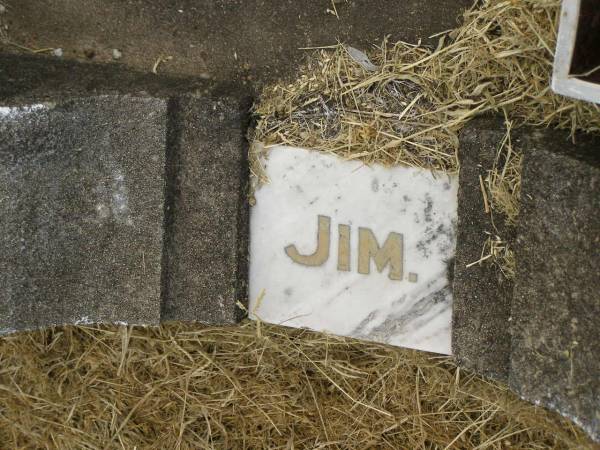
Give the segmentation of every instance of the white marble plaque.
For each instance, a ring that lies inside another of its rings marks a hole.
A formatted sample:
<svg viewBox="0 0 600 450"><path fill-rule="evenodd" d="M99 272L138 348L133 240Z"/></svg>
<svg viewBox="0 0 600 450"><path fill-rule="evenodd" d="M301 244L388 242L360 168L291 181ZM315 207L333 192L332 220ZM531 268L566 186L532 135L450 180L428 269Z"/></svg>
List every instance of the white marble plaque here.
<svg viewBox="0 0 600 450"><path fill-rule="evenodd" d="M452 292L448 277L455 251L458 178L444 173L405 167L368 166L356 161L347 161L320 152L288 147L273 147L261 161L270 182L255 191L256 203L251 212L250 279L250 316L266 322L310 329L446 354L451 353L451 328Z"/></svg>

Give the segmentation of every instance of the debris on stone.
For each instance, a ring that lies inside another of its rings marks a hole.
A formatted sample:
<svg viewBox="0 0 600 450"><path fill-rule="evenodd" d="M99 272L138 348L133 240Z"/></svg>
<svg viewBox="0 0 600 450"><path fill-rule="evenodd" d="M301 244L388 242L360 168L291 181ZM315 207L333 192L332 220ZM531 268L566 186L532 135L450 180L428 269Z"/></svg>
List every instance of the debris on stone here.
<svg viewBox="0 0 600 450"><path fill-rule="evenodd" d="M346 46L346 50L352 59L361 66L364 70L371 72L378 70L378 66L374 65L370 60L368 56L363 52L355 48L350 46Z"/></svg>
<svg viewBox="0 0 600 450"><path fill-rule="evenodd" d="M153 66L151 70L152 73L156 74L158 73L157 70L160 64L164 62L170 61L170 60L174 58L172 56L168 56L164 57L163 56L159 56L153 65Z"/></svg>
<svg viewBox="0 0 600 450"><path fill-rule="evenodd" d="M112 49L112 55L113 59L117 60L122 58L122 52L118 49L114 48L116 49Z"/></svg>
<svg viewBox="0 0 600 450"><path fill-rule="evenodd" d="M510 350L510 337L508 326L512 293L512 280L505 276L500 265L494 264L493 251L501 236L504 240L512 238L514 230L499 214L492 223L492 200L487 198L485 181L495 166L498 149L506 134L506 129L501 118L485 118L472 121L461 131L459 156L460 162L458 205L458 231L453 288L454 300L453 309L452 342L453 353L460 365L497 380L506 381L508 377L508 366Z"/></svg>
<svg viewBox="0 0 600 450"><path fill-rule="evenodd" d="M507 141L505 125L501 117L475 119L464 128L460 136L459 216L456 261L454 277L453 350L459 365L506 383L524 399L555 410L576 422L595 440L600 441L600 422L597 414L600 389L598 356L600 352L600 295L597 289L600 261L597 249L600 238L600 158L597 151L600 145L600 135L576 133L573 140L568 131L544 130L522 127L512 131L512 154L519 157L512 163L523 166L512 175L507 175L512 168L504 163L503 176L513 177L512 195L518 204L496 210L504 213L490 220L494 207L485 208L485 198L481 193L483 181L499 163L498 150ZM511 277L481 251L480 236L485 234L491 238L500 234L506 241L500 244L511 251L515 270Z"/></svg>

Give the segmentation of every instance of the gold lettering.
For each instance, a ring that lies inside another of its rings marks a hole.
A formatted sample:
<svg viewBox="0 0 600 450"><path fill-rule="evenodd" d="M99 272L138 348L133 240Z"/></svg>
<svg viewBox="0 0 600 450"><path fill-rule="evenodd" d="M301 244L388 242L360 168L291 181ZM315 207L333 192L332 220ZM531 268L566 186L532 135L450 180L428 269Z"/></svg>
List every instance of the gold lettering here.
<svg viewBox="0 0 600 450"><path fill-rule="evenodd" d="M362 274L370 274L370 264L371 258L373 258L378 271L381 272L389 262L390 266L388 277L393 280L402 280L403 276L403 237L400 233L390 232L383 246L380 248L372 231L367 228L359 228L359 244L358 267L358 272Z"/></svg>
<svg viewBox="0 0 600 450"><path fill-rule="evenodd" d="M314 253L307 255L301 255L294 244L285 247L285 252L294 262L308 266L321 266L328 260L330 244L330 221L331 223L330 217L318 215L317 248Z"/></svg>
<svg viewBox="0 0 600 450"><path fill-rule="evenodd" d="M338 227L339 236L338 245L338 263L337 267L338 271L350 271L350 257L351 253L350 246L350 226L341 224Z"/></svg>

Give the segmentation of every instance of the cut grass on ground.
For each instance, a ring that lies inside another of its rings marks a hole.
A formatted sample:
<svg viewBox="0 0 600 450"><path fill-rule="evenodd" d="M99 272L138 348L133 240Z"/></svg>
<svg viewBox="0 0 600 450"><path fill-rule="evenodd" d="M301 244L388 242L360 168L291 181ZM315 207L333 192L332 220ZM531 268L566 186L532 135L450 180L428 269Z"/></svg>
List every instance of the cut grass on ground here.
<svg viewBox="0 0 600 450"><path fill-rule="evenodd" d="M168 325L157 328L125 327L68 327L11 336L0 340L0 440L3 448L116 449L173 449L177 448L262 449L324 448L333 449L375 448L406 449L588 449L593 447L581 430L559 416L520 400L505 388L455 368L449 358L281 327L245 323L237 328L207 328L199 326Z"/></svg>

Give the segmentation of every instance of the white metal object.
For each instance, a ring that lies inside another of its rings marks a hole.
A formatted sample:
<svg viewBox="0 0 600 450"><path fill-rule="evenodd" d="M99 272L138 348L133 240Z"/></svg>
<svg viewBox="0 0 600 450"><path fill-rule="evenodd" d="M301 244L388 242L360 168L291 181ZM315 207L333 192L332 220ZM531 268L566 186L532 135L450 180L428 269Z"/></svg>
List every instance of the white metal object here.
<svg viewBox="0 0 600 450"><path fill-rule="evenodd" d="M561 12L559 30L553 69L552 88L556 93L571 97L596 103L600 103L600 84L588 81L578 77L570 73L576 43L582 0L563 0Z"/></svg>

